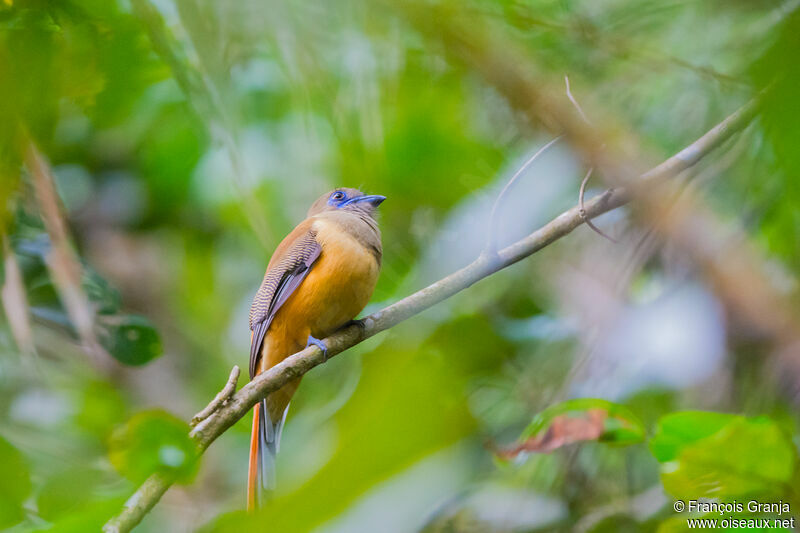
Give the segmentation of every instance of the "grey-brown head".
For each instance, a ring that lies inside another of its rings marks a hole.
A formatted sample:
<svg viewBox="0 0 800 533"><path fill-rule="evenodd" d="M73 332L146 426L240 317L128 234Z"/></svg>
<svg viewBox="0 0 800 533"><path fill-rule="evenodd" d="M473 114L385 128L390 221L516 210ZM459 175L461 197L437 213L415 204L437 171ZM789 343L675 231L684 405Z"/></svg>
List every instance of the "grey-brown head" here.
<svg viewBox="0 0 800 533"><path fill-rule="evenodd" d="M314 202L308 212L309 217L328 211L335 211L339 210L347 212L351 212L363 216L365 215L373 217L376 209L387 197L379 195L367 195L357 189L351 188L337 188L322 196Z"/></svg>

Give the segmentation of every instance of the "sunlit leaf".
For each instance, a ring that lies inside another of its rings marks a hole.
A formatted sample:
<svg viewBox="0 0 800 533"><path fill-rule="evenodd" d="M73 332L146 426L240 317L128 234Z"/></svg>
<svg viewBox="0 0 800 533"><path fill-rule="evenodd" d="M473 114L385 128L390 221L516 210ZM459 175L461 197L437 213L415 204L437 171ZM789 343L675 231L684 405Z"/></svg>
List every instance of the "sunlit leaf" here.
<svg viewBox="0 0 800 533"><path fill-rule="evenodd" d="M714 434L722 428L736 419L736 415L721 413L701 411L687 411L665 415L659 420L656 432L650 441L650 447L653 454L659 462L666 462L675 459L686 446Z"/></svg>
<svg viewBox="0 0 800 533"><path fill-rule="evenodd" d="M681 413L667 417L667 423L659 426L658 431L651 444L657 459L663 463L661 477L665 489L675 497L690 498L732 498L759 495L770 495L779 497L788 493L796 462L796 451L791 441L776 423L764 417L752 418L730 415L715 417L705 413ZM685 428L678 424L682 420L688 422ZM704 429L703 420L708 425Z"/></svg>
<svg viewBox="0 0 800 533"><path fill-rule="evenodd" d="M188 427L185 422L163 411L154 410L137 414L126 424L112 434L109 445L109 457L115 468L124 476L134 481L140 482L153 473L160 472L174 477L181 482L186 482L191 480L197 469L197 447L188 435Z"/></svg>

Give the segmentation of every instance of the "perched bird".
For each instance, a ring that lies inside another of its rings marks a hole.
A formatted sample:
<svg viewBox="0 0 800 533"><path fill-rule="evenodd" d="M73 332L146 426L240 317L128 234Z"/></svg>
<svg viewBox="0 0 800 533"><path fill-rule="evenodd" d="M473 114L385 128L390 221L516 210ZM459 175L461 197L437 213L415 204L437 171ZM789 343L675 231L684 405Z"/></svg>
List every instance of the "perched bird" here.
<svg viewBox="0 0 800 533"><path fill-rule="evenodd" d="M338 188L320 197L309 209L307 216L278 246L269 262L264 278L251 306L250 316L251 344L249 370L252 378L313 343L326 354L328 350L321 340L353 320L368 303L378 279L382 255L381 235L375 217L375 210L386 198L379 195L367 195L353 188ZM299 378L271 393L254 408L248 478L248 509L255 509L275 483L275 459L289 403L300 382Z"/></svg>

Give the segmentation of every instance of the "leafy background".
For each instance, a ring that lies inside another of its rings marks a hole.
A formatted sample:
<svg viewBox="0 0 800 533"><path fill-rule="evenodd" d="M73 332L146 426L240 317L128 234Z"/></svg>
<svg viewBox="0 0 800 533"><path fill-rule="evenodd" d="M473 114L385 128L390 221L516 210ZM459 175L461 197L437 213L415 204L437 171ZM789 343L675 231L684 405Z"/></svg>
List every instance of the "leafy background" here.
<svg viewBox="0 0 800 533"><path fill-rule="evenodd" d="M526 122L476 72L448 60L446 45L417 30L395 4L363 2L57 1L0 2L0 223L4 245L4 320L0 325L0 526L15 531L97 531L146 475L155 470L177 473L182 484L172 489L136 531L298 531L672 531L683 523L671 510L673 498L789 500L797 512L797 417L790 379L775 367L771 345L726 311L713 289L671 244L650 238L620 211L602 217L597 224L622 239L616 246L585 228L534 256L310 372L293 402L279 460L279 493L260 516L243 513L249 417L232 427L197 463L184 423L219 391L232 365L246 365L249 342L247 310L272 249L320 194L342 184L389 197L381 209L385 264L369 311L391 302L471 261L485 243L490 208L501 186L549 137L539 125ZM705 160L693 174L698 190L728 225L742 229L766 258L773 283L787 295L796 294L800 252L800 124L797 2L741 1L520 0L449 2L419 4L441 18L457 12L525 50L537 75L560 84L565 75L590 118L595 108L613 116L651 152L667 158L768 86L760 119ZM575 203L584 168L566 144L558 144L527 171L500 213L501 242L517 239ZM28 158L32 142L47 158L77 264L77 285L99 346L87 346L65 301L47 218ZM575 426L587 430L543 454L526 438L550 439ZM572 397L599 399L561 404Z"/></svg>

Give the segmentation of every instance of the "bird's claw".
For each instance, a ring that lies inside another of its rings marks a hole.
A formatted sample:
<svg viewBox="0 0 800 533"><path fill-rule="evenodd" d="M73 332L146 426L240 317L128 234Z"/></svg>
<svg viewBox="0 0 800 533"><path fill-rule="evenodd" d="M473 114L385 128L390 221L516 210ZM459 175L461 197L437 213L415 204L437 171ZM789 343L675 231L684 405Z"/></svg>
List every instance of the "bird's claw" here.
<svg viewBox="0 0 800 533"><path fill-rule="evenodd" d="M343 329L351 326L355 326L359 327L362 331L366 329L366 324L365 319L352 319L354 320L350 320L343 325L342 328Z"/></svg>
<svg viewBox="0 0 800 533"><path fill-rule="evenodd" d="M324 359L327 360L328 358L328 348L322 340L316 338L309 334L306 347L313 345L318 347L322 352Z"/></svg>

